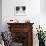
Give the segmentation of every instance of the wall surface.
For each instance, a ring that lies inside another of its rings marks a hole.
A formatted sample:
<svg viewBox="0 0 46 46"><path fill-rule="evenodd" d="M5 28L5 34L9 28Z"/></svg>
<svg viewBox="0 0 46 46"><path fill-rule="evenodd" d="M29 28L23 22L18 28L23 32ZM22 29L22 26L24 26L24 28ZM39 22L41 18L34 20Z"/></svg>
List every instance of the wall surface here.
<svg viewBox="0 0 46 46"><path fill-rule="evenodd" d="M2 28L2 0L0 0L0 31L3 31L1 30Z"/></svg>
<svg viewBox="0 0 46 46"><path fill-rule="evenodd" d="M20 22L24 22L26 20L31 20L29 21L37 24L38 24L40 20L40 16L39 18L40 14L40 0L39 1L37 0L33 1L35 0L26 0L28 1L22 0L24 1L20 0L21 1L15 0L2 0L2 20L3 26L5 26L4 29L6 29L4 31L8 28L5 28L6 26L5 27L6 23L11 19L16 19L20 21ZM16 16L16 13L14 16L14 9L16 5L23 6L23 5L26 6L26 11L25 16L18 16L20 15ZM23 18L23 19L22 20L22 18ZM25 20L25 18L26 18L26 19ZM37 20L38 20L38 21L37 22Z"/></svg>
<svg viewBox="0 0 46 46"><path fill-rule="evenodd" d="M46 0L40 0L40 23L43 28L44 31L46 31L46 20L45 22L46 18Z"/></svg>
<svg viewBox="0 0 46 46"><path fill-rule="evenodd" d="M6 31L8 30L8 27L7 22L12 19L16 20L15 19L19 20L19 22L25 22L25 20L30 20L31 23L34 23L33 28L33 44L34 46L38 46L38 37L37 39L36 34L37 30L36 32L36 26L37 28L39 24L44 28L42 29L46 30L45 26L46 28L46 20L45 22L46 18L46 15L41 12L43 9L41 8L45 6L41 4L45 4L42 2L43 0L42 1L38 0L22 0L24 1L20 0L19 1L17 0L2 0L2 21L3 29L1 30ZM26 6L26 11L24 15L25 16L18 16L20 15L16 16L14 9L16 6L19 6L17 5L22 6Z"/></svg>

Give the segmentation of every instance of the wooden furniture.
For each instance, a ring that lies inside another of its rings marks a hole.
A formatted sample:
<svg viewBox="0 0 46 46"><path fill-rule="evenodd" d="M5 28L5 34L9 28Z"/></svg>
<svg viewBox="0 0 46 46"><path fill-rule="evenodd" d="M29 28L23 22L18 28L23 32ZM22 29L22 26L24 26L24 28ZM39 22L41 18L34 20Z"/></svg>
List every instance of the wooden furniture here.
<svg viewBox="0 0 46 46"><path fill-rule="evenodd" d="M33 26L32 28L33 23L6 23L9 25L8 29L9 27L9 31L11 31L12 35L12 39L15 39L13 41L20 43L24 43L23 44L22 46L33 46L33 29L32 31Z"/></svg>

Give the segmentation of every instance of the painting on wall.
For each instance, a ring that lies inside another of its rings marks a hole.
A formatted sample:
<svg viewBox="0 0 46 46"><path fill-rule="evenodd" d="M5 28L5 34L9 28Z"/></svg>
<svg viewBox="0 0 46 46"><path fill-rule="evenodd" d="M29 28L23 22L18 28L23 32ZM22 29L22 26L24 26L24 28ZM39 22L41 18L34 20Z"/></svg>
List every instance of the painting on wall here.
<svg viewBox="0 0 46 46"><path fill-rule="evenodd" d="M14 15L24 15L26 12L26 6L16 6L14 9Z"/></svg>

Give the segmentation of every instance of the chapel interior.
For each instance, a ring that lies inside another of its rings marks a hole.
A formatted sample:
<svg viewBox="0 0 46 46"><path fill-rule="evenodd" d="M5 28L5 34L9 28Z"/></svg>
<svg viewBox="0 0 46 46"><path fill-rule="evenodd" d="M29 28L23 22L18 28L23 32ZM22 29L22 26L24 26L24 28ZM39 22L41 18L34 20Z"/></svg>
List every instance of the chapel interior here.
<svg viewBox="0 0 46 46"><path fill-rule="evenodd" d="M45 22L46 18L46 1L44 0L0 0L0 46L46 46L46 20Z"/></svg>

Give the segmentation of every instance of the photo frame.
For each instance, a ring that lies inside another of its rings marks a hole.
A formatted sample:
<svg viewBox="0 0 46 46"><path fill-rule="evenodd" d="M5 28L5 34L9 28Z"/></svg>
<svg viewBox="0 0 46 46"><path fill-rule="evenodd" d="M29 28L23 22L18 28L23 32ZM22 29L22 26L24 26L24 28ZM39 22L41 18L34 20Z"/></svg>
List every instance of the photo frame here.
<svg viewBox="0 0 46 46"><path fill-rule="evenodd" d="M14 17L15 15L18 16L25 16L26 12L26 6L16 6L14 9Z"/></svg>

